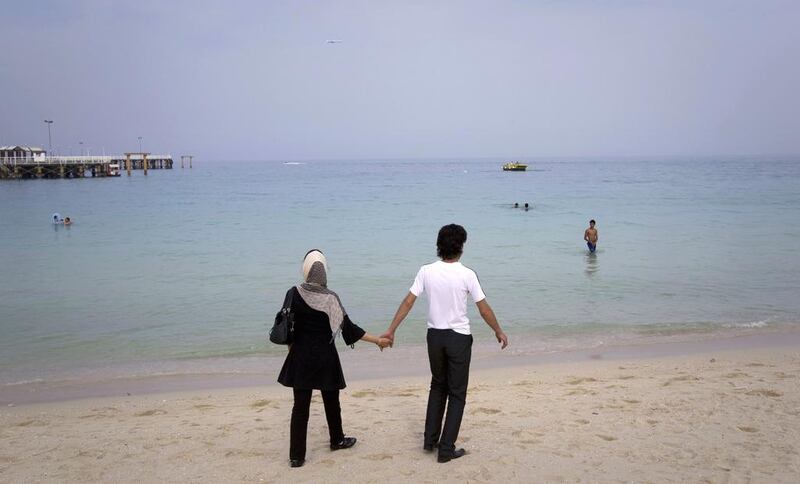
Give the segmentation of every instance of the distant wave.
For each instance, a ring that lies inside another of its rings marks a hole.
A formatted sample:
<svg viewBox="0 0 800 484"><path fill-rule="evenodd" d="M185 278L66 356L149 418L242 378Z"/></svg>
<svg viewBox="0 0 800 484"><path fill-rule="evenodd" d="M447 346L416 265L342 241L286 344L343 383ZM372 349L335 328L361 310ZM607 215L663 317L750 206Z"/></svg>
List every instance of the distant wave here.
<svg viewBox="0 0 800 484"><path fill-rule="evenodd" d="M282 164L287 165L303 165L306 163L300 162L285 162Z"/></svg>
<svg viewBox="0 0 800 484"><path fill-rule="evenodd" d="M722 326L729 328L762 328L767 326L769 322L761 320L762 321L757 321L738 323L731 323L725 324Z"/></svg>
<svg viewBox="0 0 800 484"><path fill-rule="evenodd" d="M46 380L44 380L40 378L35 378L35 379L16 381L17 382L12 382L4 383L4 386L12 386L25 385L38 383L42 383Z"/></svg>

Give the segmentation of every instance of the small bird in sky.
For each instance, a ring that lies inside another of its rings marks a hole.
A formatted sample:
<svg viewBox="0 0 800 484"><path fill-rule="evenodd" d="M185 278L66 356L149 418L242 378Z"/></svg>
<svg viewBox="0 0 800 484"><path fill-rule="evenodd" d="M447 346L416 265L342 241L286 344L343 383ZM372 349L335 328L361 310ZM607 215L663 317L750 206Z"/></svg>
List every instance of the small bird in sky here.
<svg viewBox="0 0 800 484"><path fill-rule="evenodd" d="M336 44L344 42L342 40L334 39L329 39L331 40L326 40L326 43L329 44Z"/></svg>

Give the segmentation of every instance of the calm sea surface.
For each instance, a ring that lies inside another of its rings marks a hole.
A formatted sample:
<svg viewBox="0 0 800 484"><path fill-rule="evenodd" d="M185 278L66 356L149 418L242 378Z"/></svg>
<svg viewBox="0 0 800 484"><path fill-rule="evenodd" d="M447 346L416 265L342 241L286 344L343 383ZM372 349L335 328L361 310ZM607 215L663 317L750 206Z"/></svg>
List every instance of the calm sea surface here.
<svg viewBox="0 0 800 484"><path fill-rule="evenodd" d="M726 160L700 159L676 161L533 161L528 173L501 172L501 160L423 161L228 162L196 163L194 169L155 170L114 179L4 181L0 183L0 385L65 378L84 372L156 372L171 365L223 367L240 358L284 352L266 343L266 331L289 286L299 281L301 259L309 248L322 248L329 258L329 286L338 292L352 318L374 333L384 330L421 264L435 260L435 239L439 226L453 222L464 225L470 234L462 261L476 271L507 333L535 344L517 350L539 351L676 336L697 337L738 331L796 326L800 318L800 159ZM406 344L423 344L425 303L418 304L398 334ZM596 219L600 237L598 254L588 256L582 237L590 217ZM473 309L473 330L480 341L492 337ZM53 211L75 220L71 228L50 224ZM512 209L513 202L532 204L532 210Z"/></svg>

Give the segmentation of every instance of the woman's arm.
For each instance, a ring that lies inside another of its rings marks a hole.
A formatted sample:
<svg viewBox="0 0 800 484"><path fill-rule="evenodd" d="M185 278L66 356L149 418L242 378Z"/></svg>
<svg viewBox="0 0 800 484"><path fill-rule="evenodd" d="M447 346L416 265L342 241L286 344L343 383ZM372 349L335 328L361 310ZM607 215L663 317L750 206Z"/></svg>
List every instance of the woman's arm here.
<svg viewBox="0 0 800 484"><path fill-rule="evenodd" d="M391 345L391 341L389 339L382 337L377 337L368 333L350 320L349 316L345 315L342 326L342 336L346 345L351 345L360 340L367 341L377 345L382 349Z"/></svg>
<svg viewBox="0 0 800 484"><path fill-rule="evenodd" d="M360 339L377 345L382 350L390 345L391 343L389 339L384 337L378 337L368 333L365 333Z"/></svg>

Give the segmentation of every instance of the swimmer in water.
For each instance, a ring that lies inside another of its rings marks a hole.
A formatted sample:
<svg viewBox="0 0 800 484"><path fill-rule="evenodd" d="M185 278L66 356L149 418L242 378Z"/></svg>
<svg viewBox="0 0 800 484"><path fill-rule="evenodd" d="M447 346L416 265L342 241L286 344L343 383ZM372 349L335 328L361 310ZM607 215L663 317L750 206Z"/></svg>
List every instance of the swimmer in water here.
<svg viewBox="0 0 800 484"><path fill-rule="evenodd" d="M592 219L589 223L589 227L585 231L584 235L584 239L587 243L587 246L590 252L591 253L595 253L598 239L598 232L595 226L596 222Z"/></svg>
<svg viewBox="0 0 800 484"><path fill-rule="evenodd" d="M64 225L71 225L72 222L71 221L70 217L66 217L63 221Z"/></svg>
<svg viewBox="0 0 800 484"><path fill-rule="evenodd" d="M529 210L529 204L526 202L524 205L524 210L527 211Z"/></svg>

